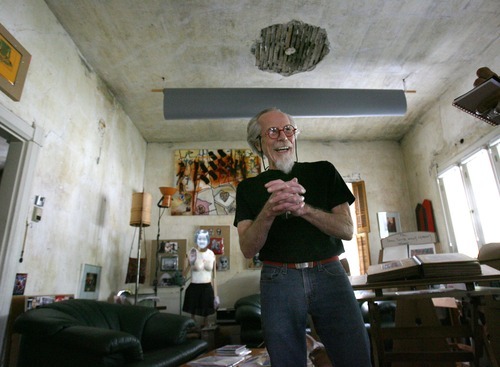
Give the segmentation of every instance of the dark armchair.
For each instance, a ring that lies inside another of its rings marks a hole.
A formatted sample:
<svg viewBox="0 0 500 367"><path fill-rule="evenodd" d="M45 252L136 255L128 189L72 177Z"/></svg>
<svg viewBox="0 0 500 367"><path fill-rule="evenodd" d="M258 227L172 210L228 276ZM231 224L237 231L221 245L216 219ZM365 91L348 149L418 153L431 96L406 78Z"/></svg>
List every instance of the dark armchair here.
<svg viewBox="0 0 500 367"><path fill-rule="evenodd" d="M261 321L261 311L260 294L254 294L238 299L234 305L235 311L235 318L237 323L240 324L241 329L240 334L241 343L246 345L251 348L262 346L263 342L263 335Z"/></svg>
<svg viewBox="0 0 500 367"><path fill-rule="evenodd" d="M160 367L177 366L193 359L207 350L207 344L204 340L186 338L187 330L195 325L189 317L158 312L155 308L115 304L90 300L75 299L51 304L26 312L17 318L14 324L14 332L21 334L21 340L18 367L38 366L65 367L97 367L101 366Z"/></svg>

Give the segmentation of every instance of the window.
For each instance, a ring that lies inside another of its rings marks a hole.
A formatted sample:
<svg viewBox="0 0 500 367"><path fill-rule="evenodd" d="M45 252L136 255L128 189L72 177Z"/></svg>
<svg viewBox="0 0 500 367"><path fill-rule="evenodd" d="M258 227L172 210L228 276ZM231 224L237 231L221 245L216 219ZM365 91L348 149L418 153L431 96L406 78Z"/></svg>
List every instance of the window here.
<svg viewBox="0 0 500 367"><path fill-rule="evenodd" d="M498 211L500 207L500 185L499 181L500 165L499 158L500 138L492 143L482 147L462 159L457 163L438 173L438 182L445 214L449 241L453 251L460 252L473 257L477 257L479 248L486 243L500 242L500 229L498 225Z"/></svg>
<svg viewBox="0 0 500 367"><path fill-rule="evenodd" d="M365 185L364 181L359 181L355 182L346 182L356 198L355 204L350 206L351 216L353 220L354 230L354 234L352 240L348 241L343 241L345 253L341 255L341 258L346 258L349 264L350 272L351 275L356 275L365 274L367 269L370 264L370 254L368 238L369 226L368 207L367 203Z"/></svg>

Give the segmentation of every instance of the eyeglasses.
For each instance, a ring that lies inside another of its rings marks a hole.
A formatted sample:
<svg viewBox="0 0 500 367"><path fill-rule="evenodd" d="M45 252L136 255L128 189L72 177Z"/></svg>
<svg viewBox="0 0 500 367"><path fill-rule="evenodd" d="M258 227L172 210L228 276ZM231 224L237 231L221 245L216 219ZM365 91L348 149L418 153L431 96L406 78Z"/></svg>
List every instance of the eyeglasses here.
<svg viewBox="0 0 500 367"><path fill-rule="evenodd" d="M271 127L266 131L265 135L266 135L271 139L277 139L282 131L283 131L286 137L290 137L294 135L297 130L293 125L287 125L282 128L275 127Z"/></svg>

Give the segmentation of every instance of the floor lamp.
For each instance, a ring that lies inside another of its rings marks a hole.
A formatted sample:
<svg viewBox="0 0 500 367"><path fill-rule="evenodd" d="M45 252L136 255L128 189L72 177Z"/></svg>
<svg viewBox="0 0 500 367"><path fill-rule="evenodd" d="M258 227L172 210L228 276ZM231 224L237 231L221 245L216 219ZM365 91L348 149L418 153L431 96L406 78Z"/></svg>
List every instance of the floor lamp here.
<svg viewBox="0 0 500 367"><path fill-rule="evenodd" d="M151 194L143 192L144 193L133 193L132 200L132 205L130 221L130 225L134 227L138 227L139 231L137 251L137 271L135 285L135 289L134 304L137 304L138 298L138 292L140 279L141 263L141 251L142 229L146 227L150 226L151 220L151 208L152 198Z"/></svg>
<svg viewBox="0 0 500 367"><path fill-rule="evenodd" d="M170 208L172 200L172 197L178 189L175 187L158 187L162 195L161 199L158 201L157 205L159 209L158 223L157 230L157 238L156 261L155 275L154 286L154 293L157 297L158 289L158 282L159 264L160 242L160 226L162 213L162 209Z"/></svg>

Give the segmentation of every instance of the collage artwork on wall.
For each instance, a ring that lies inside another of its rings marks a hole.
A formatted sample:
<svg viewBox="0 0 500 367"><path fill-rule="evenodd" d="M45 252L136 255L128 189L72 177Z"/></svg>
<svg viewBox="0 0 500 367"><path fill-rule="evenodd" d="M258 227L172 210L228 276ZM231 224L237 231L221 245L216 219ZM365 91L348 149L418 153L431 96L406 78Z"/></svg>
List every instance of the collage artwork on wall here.
<svg viewBox="0 0 500 367"><path fill-rule="evenodd" d="M235 213L236 189L239 182L246 178L258 175L261 169L260 158L248 149L186 149L184 150L176 150L174 154L175 164L175 172L177 193L173 197L171 215L229 215Z"/></svg>

